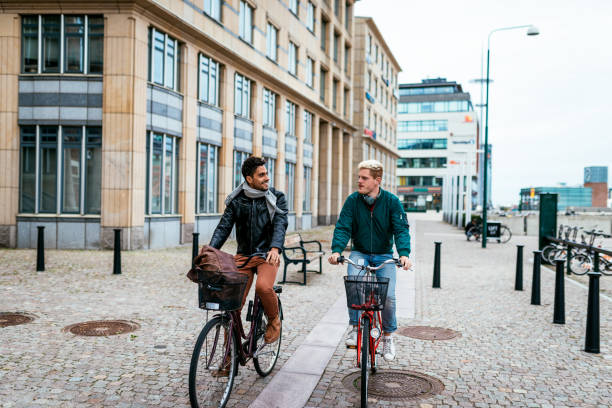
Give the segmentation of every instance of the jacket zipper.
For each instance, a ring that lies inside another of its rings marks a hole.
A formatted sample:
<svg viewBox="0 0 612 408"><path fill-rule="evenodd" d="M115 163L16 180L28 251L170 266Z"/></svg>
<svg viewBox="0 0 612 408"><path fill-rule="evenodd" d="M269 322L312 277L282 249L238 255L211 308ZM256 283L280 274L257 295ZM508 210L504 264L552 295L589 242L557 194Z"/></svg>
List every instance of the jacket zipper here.
<svg viewBox="0 0 612 408"><path fill-rule="evenodd" d="M253 198L252 203L251 210L251 214L250 239L250 254L248 255L252 255L254 253L253 244L254 246L253 237L254 215L255 213L255 201Z"/></svg>

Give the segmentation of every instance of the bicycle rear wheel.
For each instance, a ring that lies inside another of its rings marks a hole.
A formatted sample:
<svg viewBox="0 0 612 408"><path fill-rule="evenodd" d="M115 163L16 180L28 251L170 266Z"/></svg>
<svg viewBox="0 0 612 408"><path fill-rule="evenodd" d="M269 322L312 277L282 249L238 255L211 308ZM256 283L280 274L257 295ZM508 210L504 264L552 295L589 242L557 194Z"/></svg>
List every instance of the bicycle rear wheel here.
<svg viewBox="0 0 612 408"><path fill-rule="evenodd" d="M542 258L546 264L553 264L552 260L551 255L555 249L555 246L549 244L542 249Z"/></svg>
<svg viewBox="0 0 612 408"><path fill-rule="evenodd" d="M367 408L368 392L368 387L369 371L368 369L369 353L370 323L368 318L363 318L361 328L362 332L361 349L361 381L360 385L361 393L361 408Z"/></svg>
<svg viewBox="0 0 612 408"><path fill-rule="evenodd" d="M509 228L505 226L501 226L500 237L501 244L502 243L506 243L511 239L512 235L512 234Z"/></svg>
<svg viewBox="0 0 612 408"><path fill-rule="evenodd" d="M264 377L270 374L274 368L279 356L282 336L282 306L279 298L278 302L280 322L281 325L279 338L276 342L264 345L265 342L264 337L268 321L264 313L263 308L259 308L258 317L256 322L255 346L258 351L257 355L253 359L254 366L257 372L260 376Z"/></svg>
<svg viewBox="0 0 612 408"><path fill-rule="evenodd" d="M593 262L590 256L585 254L581 254L579 253L572 257L570 261L570 269L573 274L578 275L583 275L592 270L593 266Z"/></svg>
<svg viewBox="0 0 612 408"><path fill-rule="evenodd" d="M237 370L238 361L236 340L234 336L229 335L230 322L227 317L217 316L209 321L204 327L199 335L194 348L189 371L189 395L192 408L209 407L216 407L221 408L225 407L229 399ZM225 352L229 341L229 354Z"/></svg>

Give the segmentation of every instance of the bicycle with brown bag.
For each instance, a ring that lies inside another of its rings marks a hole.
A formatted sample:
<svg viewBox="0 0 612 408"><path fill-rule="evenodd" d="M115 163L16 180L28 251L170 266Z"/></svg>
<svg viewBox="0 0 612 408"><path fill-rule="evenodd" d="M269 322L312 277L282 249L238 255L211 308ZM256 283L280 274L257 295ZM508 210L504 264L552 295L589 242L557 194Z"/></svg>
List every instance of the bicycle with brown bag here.
<svg viewBox="0 0 612 408"><path fill-rule="evenodd" d="M230 398L231 391L240 365L245 366L252 358L254 367L258 374L263 377L271 373L278 359L281 344L283 312L279 295L282 291L282 286L274 286L274 291L277 295L281 325L279 338L273 343L265 343L264 339L267 323L261 300L257 294L248 304L246 320L250 325L247 333L243 324L241 313L242 302L249 275L239 272L232 255L222 252L206 245L194 261L194 266L187 275L191 280L198 283L199 308L206 310L216 312L207 322L198 337L193 351L189 373L189 393L191 406L195 408L204 407L225 407ZM241 267L245 266L253 257L265 257L266 253L255 253L248 258Z"/></svg>

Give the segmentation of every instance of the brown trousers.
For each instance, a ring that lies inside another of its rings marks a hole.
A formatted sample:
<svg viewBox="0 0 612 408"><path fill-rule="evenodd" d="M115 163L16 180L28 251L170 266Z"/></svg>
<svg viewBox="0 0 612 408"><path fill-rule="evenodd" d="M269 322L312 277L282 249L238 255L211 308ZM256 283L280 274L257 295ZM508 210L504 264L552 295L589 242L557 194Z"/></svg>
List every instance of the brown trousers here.
<svg viewBox="0 0 612 408"><path fill-rule="evenodd" d="M269 322L277 317L279 312L277 298L273 288L279 266L269 264L265 260L260 257L254 257L243 267L239 269L240 272L248 274L249 278L242 303L243 307L253 281L255 272L257 273L258 277L256 281L256 285L255 290L257 294L261 299L266 316ZM238 254L234 256L236 265L241 266L249 258L245 256Z"/></svg>

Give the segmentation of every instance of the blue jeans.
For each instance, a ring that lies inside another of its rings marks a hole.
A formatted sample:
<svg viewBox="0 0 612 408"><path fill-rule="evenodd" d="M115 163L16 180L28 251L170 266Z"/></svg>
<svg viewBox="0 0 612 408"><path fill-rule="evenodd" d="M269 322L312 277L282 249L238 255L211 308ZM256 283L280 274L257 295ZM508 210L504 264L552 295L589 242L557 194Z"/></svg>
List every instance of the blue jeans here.
<svg viewBox="0 0 612 408"><path fill-rule="evenodd" d="M376 276L379 277L389 278L389 284L385 306L382 312L382 321L383 331L387 333L392 333L397 329L395 289L396 281L396 265L392 263L384 265L384 267L376 271ZM349 258L354 263L367 266L377 266L388 259L392 259L392 254L373 254L369 255L356 251L352 251ZM359 316L361 312L349 308L349 323L354 326L358 325ZM366 271L361 271L355 267L349 264L348 267L348 275L363 275Z"/></svg>

